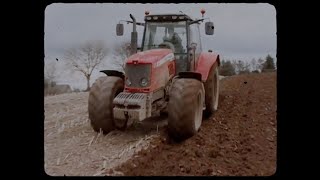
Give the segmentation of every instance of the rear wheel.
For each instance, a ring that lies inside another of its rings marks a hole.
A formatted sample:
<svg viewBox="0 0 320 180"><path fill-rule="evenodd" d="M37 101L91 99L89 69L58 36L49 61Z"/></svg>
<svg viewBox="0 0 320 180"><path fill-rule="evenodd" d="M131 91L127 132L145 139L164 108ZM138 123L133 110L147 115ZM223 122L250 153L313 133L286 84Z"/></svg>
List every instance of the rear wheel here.
<svg viewBox="0 0 320 180"><path fill-rule="evenodd" d="M205 115L208 116L212 115L218 108L219 94L219 76L218 67L213 68L212 66L208 78L204 85L205 89L205 102L206 106Z"/></svg>
<svg viewBox="0 0 320 180"><path fill-rule="evenodd" d="M113 118L113 100L115 96L122 92L124 87L122 78L117 77L109 76L105 76L97 79L90 89L88 107L89 117L91 125L96 132L100 132L100 128L105 134L115 129Z"/></svg>
<svg viewBox="0 0 320 180"><path fill-rule="evenodd" d="M177 79L173 84L170 93L170 99L168 105L168 130L169 136L178 141L186 139L196 134L200 127L202 122L202 118L204 98L204 88L202 82L194 79Z"/></svg>

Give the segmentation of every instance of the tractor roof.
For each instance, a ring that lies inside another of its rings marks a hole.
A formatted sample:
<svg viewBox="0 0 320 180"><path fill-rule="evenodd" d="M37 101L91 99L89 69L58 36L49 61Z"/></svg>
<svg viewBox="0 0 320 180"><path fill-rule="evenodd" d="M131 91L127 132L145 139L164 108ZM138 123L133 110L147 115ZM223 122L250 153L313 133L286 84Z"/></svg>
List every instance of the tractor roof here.
<svg viewBox="0 0 320 180"><path fill-rule="evenodd" d="M153 14L151 15L146 15L145 17L145 21L162 22L165 21L193 21L188 15L184 14Z"/></svg>

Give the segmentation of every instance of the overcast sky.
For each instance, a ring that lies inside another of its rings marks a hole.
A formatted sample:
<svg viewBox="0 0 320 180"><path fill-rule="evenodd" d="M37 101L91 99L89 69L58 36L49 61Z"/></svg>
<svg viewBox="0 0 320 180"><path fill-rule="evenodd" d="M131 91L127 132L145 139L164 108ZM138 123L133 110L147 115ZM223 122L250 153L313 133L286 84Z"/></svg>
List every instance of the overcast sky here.
<svg viewBox="0 0 320 180"><path fill-rule="evenodd" d="M201 33L202 46L204 50L212 49L220 54L223 59L233 59L250 60L253 58L265 57L269 52L276 60L276 11L273 5L263 3L253 4L247 4L245 3L237 4L210 3L188 4L118 4L106 3L102 4L98 3L86 4L70 4L56 3L48 6L45 11L45 54L47 58L56 58L63 59L63 54L65 49L75 46L90 40L103 40L107 46L111 47L115 43L129 40L132 28L131 24L125 24L124 36L116 36L115 28L119 20L131 20L129 16L130 13L134 15L138 21L143 22L144 14L145 10L150 11L150 14L165 13L179 13L179 10L193 18L201 18L200 8L205 8L206 12L204 17L209 17L214 23L216 33L212 36L205 35L203 22L200 27ZM143 27L137 25L139 44L141 43Z"/></svg>

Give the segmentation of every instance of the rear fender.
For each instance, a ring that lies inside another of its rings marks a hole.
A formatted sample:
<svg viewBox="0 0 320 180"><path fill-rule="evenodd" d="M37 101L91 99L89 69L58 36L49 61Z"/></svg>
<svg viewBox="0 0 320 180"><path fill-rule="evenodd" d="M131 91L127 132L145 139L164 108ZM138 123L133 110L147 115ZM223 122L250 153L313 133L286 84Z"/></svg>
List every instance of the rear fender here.
<svg viewBox="0 0 320 180"><path fill-rule="evenodd" d="M177 78L188 78L195 79L201 81L201 77L202 75L200 73L196 72L179 72Z"/></svg>
<svg viewBox="0 0 320 180"><path fill-rule="evenodd" d="M103 71L99 71L104 73L108 76L113 76L122 78L124 81L124 76L125 78L124 73L114 70L101 70Z"/></svg>
<svg viewBox="0 0 320 180"><path fill-rule="evenodd" d="M220 59L219 54L210 52L202 52L199 57L198 62L196 68L196 72L201 74L201 79L204 83L206 81L210 72L211 68L219 67L220 65Z"/></svg>

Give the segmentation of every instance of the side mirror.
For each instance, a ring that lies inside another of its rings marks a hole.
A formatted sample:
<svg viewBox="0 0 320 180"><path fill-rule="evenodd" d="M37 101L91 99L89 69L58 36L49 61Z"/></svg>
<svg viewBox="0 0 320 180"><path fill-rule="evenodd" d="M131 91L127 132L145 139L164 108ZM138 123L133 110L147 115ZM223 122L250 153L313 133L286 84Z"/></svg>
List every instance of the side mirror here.
<svg viewBox="0 0 320 180"><path fill-rule="evenodd" d="M213 35L214 31L214 27L213 22L206 22L205 25L205 31L206 35Z"/></svg>
<svg viewBox="0 0 320 180"><path fill-rule="evenodd" d="M122 24L117 24L116 29L116 35L118 36L122 36L123 34L124 29L124 25Z"/></svg>

